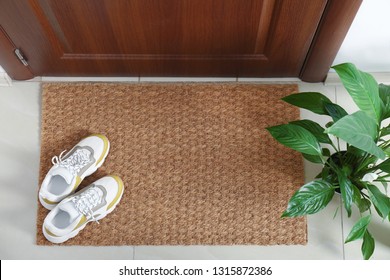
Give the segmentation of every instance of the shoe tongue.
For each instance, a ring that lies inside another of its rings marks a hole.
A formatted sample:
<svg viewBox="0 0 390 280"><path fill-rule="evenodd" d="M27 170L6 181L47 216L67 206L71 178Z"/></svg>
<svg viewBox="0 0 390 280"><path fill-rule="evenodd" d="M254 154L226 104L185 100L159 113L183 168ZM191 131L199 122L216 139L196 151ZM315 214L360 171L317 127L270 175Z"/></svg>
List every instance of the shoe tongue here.
<svg viewBox="0 0 390 280"><path fill-rule="evenodd" d="M59 204L59 209L61 209L63 211L68 213L70 217L70 221L68 222L72 223L81 215L79 211L75 208L74 204L72 201L68 201L68 202L63 204Z"/></svg>
<svg viewBox="0 0 390 280"><path fill-rule="evenodd" d="M50 175L55 176L59 176L63 177L65 181L69 184L71 184L72 180L73 180L73 176L69 171L67 168L62 167L58 166L60 167L53 168L50 172Z"/></svg>

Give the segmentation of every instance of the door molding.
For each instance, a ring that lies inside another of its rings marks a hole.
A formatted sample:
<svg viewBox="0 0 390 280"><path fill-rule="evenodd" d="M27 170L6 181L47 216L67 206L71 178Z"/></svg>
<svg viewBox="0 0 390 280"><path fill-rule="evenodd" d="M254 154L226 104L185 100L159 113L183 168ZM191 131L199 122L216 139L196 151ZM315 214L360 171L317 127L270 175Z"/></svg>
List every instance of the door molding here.
<svg viewBox="0 0 390 280"><path fill-rule="evenodd" d="M299 78L306 82L315 82L324 81L333 62L352 23L363 0L351 0L347 1L333 0L328 0L325 10L319 24L315 35L300 73Z"/></svg>
<svg viewBox="0 0 390 280"><path fill-rule="evenodd" d="M25 66L21 63L17 57L14 52L17 48L11 40L0 24L0 51L1 49L0 63L10 77L14 77L21 80L25 80L33 78L34 76L29 66Z"/></svg>

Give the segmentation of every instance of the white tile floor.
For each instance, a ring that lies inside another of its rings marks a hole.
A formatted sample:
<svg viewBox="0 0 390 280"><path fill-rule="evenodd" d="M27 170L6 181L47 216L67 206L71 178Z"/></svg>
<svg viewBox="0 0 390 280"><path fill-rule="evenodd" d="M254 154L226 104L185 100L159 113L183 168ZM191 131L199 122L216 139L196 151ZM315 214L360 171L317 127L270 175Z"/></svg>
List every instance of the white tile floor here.
<svg viewBox="0 0 390 280"><path fill-rule="evenodd" d="M340 205L340 200L336 196L325 210L318 214L308 217L308 227L309 241L307 246L136 246L106 247L50 246L44 247L35 245L35 223L37 206L36 197L38 179L39 157L40 103L40 78L32 82L14 82L12 87L0 87L0 219L1 223L0 234L0 259L7 259L360 259L360 242L344 245L343 242L354 221L346 219L341 210L334 218L334 213ZM327 95L330 99L343 105L350 111L355 110L345 91L340 87L334 85L312 84L299 82L300 91L318 91ZM377 236L376 251L372 259L390 259L390 228L389 223L384 223L380 220L376 220L371 231ZM236 79L191 79L181 78L157 79L130 78L126 81L137 82L141 81L208 81L236 82ZM319 172L318 166L305 162L305 177L308 182ZM301 114L301 118L310 118L325 124L327 119L303 110ZM277 80L273 79L272 83L289 82L296 82L296 80L283 79ZM267 82L262 79L241 80L248 82ZM43 80L54 80L47 78Z"/></svg>

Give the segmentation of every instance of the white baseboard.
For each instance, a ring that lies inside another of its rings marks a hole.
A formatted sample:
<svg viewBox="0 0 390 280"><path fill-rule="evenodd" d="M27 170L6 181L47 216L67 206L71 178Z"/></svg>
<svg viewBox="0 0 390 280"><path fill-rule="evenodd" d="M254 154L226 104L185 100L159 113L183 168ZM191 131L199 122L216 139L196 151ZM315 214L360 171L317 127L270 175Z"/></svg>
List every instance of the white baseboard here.
<svg viewBox="0 0 390 280"><path fill-rule="evenodd" d="M35 80L40 79L40 81L45 82L138 82L140 78L136 77L59 77L47 76L44 76L40 77L36 77L32 80Z"/></svg>
<svg viewBox="0 0 390 280"><path fill-rule="evenodd" d="M274 83L279 82L283 83L288 82L300 82L300 79L296 78L246 78L226 77L139 77L141 78L135 77L59 77L44 76L40 77L36 77L30 81L55 82L160 82L164 83L175 82L249 82L270 83Z"/></svg>
<svg viewBox="0 0 390 280"><path fill-rule="evenodd" d="M36 77L28 81L57 82L245 82L268 83L298 83L302 81L298 78L247 78L243 77L238 78L234 77L139 77L141 78L135 77L59 77L44 76L40 77Z"/></svg>

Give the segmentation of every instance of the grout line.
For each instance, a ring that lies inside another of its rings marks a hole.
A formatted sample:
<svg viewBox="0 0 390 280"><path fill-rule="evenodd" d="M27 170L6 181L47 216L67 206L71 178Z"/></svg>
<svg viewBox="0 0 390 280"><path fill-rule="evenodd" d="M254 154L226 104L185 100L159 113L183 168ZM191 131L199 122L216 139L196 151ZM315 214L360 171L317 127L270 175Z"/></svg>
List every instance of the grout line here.
<svg viewBox="0 0 390 280"><path fill-rule="evenodd" d="M133 258L131 259L135 260L135 252L136 248L135 247L137 246L133 246Z"/></svg>
<svg viewBox="0 0 390 280"><path fill-rule="evenodd" d="M341 194L340 197L340 209L341 233L342 252L342 257L344 261L345 259L345 248L344 237L344 233L343 212L344 214L343 208L343 204ZM337 86L335 85L333 85L334 89L335 103L338 104L337 91Z"/></svg>
<svg viewBox="0 0 390 280"><path fill-rule="evenodd" d="M342 237L341 235L342 249L342 254L343 260L347 259L345 257L345 251L344 234L343 217L343 205L341 195L340 197L340 208L341 224L341 233Z"/></svg>

